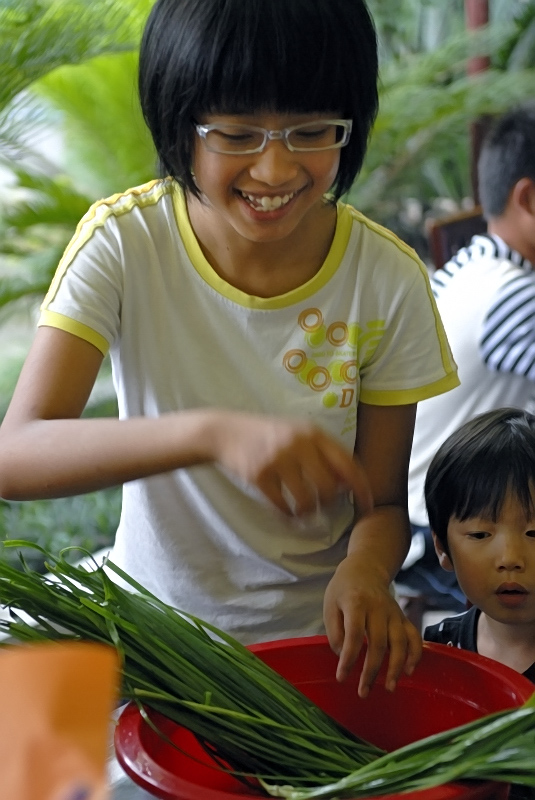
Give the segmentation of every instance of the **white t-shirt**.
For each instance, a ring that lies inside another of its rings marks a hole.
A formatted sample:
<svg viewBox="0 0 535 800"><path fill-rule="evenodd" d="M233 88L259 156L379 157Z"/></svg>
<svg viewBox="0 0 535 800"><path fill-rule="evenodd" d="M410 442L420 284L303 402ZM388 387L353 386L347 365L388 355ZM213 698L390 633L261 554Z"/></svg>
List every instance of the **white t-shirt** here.
<svg viewBox="0 0 535 800"><path fill-rule="evenodd" d="M472 242L432 276L431 284L459 372L461 383L454 391L425 401L418 406L409 475L409 513L412 524L425 526L428 522L424 498L424 481L430 462L443 441L463 424L479 414L506 406L528 408L531 404L535 388L535 275L531 264L518 253L510 249L498 236L478 235L473 237Z"/></svg>
<svg viewBox="0 0 535 800"><path fill-rule="evenodd" d="M260 298L247 295L222 280L206 261L189 223L184 197L171 178L139 187L95 204L81 222L62 260L42 308L40 323L64 329L110 352L120 417L155 416L181 409L214 407L310 419L354 451L357 400L380 405L408 404L451 388L457 384L456 371L431 294L425 268L410 248L351 208L339 203L336 233L329 253L319 272L306 284L279 297ZM203 465L125 483L121 518L111 559L165 601L215 624L246 642L322 632L322 596L337 564L344 558L353 511L349 497L344 496L320 518L301 523L286 519L257 492L214 465Z"/></svg>

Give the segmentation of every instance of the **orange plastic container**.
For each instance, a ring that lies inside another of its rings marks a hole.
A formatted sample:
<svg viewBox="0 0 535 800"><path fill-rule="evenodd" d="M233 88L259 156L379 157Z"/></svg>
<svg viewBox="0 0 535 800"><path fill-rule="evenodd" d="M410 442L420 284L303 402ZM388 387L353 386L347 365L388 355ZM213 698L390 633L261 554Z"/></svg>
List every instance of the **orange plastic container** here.
<svg viewBox="0 0 535 800"><path fill-rule="evenodd" d="M385 664L368 698L364 701L357 696L357 681L363 659L363 653L352 676L341 685L335 681L336 658L324 637L319 636L262 643L250 649L341 723L360 736L387 750L392 750L416 740L475 719L486 714L520 705L531 696L535 688L526 678L501 664L475 654L442 645L426 643L421 661L412 677L403 676L393 694L384 690ZM180 748L180 752L155 733L142 718L134 705L128 705L120 716L115 735L115 747L118 760L128 775L146 791L163 800L258 800L259 796L230 776L209 766L212 762L190 732L161 716L154 714L154 719L160 729ZM509 785L490 782L453 783L410 794L414 800L507 800ZM407 800L407 794L383 796L383 800Z"/></svg>

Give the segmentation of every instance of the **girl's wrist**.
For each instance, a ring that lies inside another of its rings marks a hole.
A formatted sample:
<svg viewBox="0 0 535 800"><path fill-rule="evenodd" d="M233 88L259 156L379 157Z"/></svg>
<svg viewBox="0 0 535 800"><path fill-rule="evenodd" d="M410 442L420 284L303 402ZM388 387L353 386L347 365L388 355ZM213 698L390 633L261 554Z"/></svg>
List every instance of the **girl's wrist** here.
<svg viewBox="0 0 535 800"><path fill-rule="evenodd" d="M172 429L169 433L169 441L175 452L180 455L178 460L185 461L181 466L209 463L217 460L217 432L221 425L221 412L216 409L195 409L186 411L174 412L167 416L171 418Z"/></svg>
<svg viewBox="0 0 535 800"><path fill-rule="evenodd" d="M344 564L345 569L349 570L356 575L362 574L367 582L373 580L383 584L388 587L392 580L380 558L375 559L370 564L370 557L356 552L347 554L343 561L340 563L339 568Z"/></svg>
<svg viewBox="0 0 535 800"><path fill-rule="evenodd" d="M210 463L219 461L222 445L221 441L222 435L227 436L229 427L234 416L233 412L215 408L208 408L183 412L180 416L182 417L181 431L184 431L184 422L187 429L187 438L194 454L195 463Z"/></svg>

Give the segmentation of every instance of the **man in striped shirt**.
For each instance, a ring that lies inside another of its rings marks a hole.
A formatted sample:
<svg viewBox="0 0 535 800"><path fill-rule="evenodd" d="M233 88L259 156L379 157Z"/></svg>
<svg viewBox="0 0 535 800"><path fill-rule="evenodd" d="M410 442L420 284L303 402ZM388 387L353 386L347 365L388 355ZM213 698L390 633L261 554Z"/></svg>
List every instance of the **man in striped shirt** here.
<svg viewBox="0 0 535 800"><path fill-rule="evenodd" d="M409 510L413 531L413 545L397 581L431 596L438 609L463 610L464 598L452 574L442 571L438 564L429 532L423 493L424 480L430 462L441 443L454 431L477 414L506 406L533 410L535 391L535 105L513 109L498 120L484 141L478 165L481 204L488 224L488 234L474 236L468 247L462 249L431 277L432 288L459 371L461 385L453 391L419 403L409 475Z"/></svg>

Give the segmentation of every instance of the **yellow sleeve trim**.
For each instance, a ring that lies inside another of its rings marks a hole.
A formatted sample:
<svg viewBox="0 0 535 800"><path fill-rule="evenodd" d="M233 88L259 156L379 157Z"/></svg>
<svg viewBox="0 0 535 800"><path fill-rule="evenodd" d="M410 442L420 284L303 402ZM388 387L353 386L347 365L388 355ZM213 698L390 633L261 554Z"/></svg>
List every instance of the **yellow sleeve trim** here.
<svg viewBox="0 0 535 800"><path fill-rule="evenodd" d="M42 311L38 322L38 326L48 326L56 328L72 334L84 340L93 345L105 356L109 349L109 343L104 337L86 325L64 315L56 312L45 310Z"/></svg>
<svg viewBox="0 0 535 800"><path fill-rule="evenodd" d="M445 370L450 371L456 368L456 365L452 355L431 288L427 269L415 250L400 239L393 232L368 218L363 214L351 206L347 206L353 218L359 221L366 226L394 244L417 264L426 284L426 290L433 311L435 322L435 328L439 344L442 361ZM431 394L419 399L426 399L433 394ZM436 394L440 394L441 390L433 393Z"/></svg>
<svg viewBox="0 0 535 800"><path fill-rule="evenodd" d="M109 217L114 216L119 217L131 211L136 207L142 208L156 204L163 195L171 192L173 180L168 178L163 180L157 179L153 180L143 185L95 202L78 223L75 233L65 250L61 258L50 286L41 306L41 310L46 310L47 306L53 301L66 271L80 249L90 240L97 229L104 226Z"/></svg>
<svg viewBox="0 0 535 800"><path fill-rule="evenodd" d="M413 389L389 392L379 391L367 391L363 390L360 395L360 401L372 405L384 406L405 405L419 402L449 391L460 385L460 381L456 372L454 372L430 384Z"/></svg>

